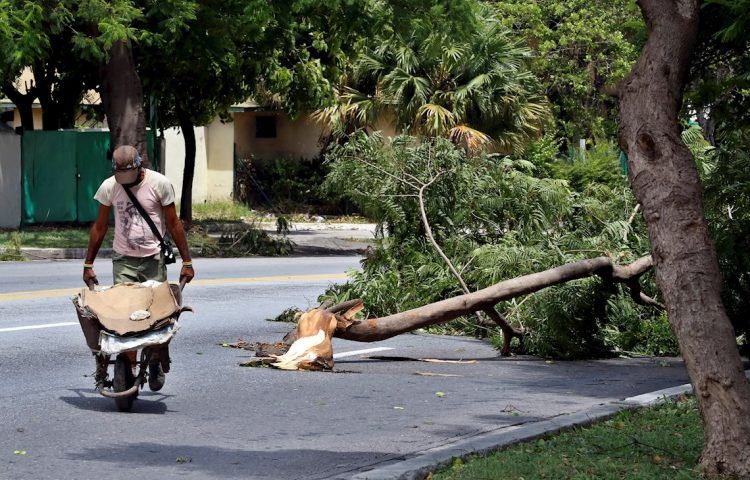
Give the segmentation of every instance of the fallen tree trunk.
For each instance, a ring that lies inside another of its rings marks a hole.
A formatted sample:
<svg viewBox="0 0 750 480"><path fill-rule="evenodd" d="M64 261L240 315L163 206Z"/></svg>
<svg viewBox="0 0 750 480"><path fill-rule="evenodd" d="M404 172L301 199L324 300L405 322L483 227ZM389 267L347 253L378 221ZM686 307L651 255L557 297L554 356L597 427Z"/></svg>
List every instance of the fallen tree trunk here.
<svg viewBox="0 0 750 480"><path fill-rule="evenodd" d="M334 333L334 337L363 342L371 342L380 341L397 335L433 325L447 322L461 316L494 308L497 303L570 281L597 275L608 281L624 283L630 288L632 297L636 303L661 307L658 303L641 292L638 278L653 267L651 256L645 256L629 265L622 266L614 264L610 258L603 256L579 261L544 271L507 280L478 291L451 298L417 308L380 318L367 319L354 322L346 328L338 328ZM327 310L338 310L340 306L334 306Z"/></svg>
<svg viewBox="0 0 750 480"><path fill-rule="evenodd" d="M332 337L362 342L375 342L418 329L445 322L478 311L493 311L497 303L570 281L597 275L607 282L624 283L630 290L631 296L636 303L663 309L661 305L641 291L639 278L653 267L651 256L645 256L628 265L615 265L609 257L598 257L575 262L540 272L504 281L484 289L385 317L360 320L352 320L353 314L362 309L362 300L356 299L335 305L325 304L302 315L296 328L288 333L281 342L270 344L241 341L226 346L256 351L256 356L265 358L242 363L243 366L278 365L280 359L285 360L283 369L331 369L333 364ZM307 317L326 320L311 325L304 322ZM290 361L284 354L294 350L294 356ZM329 324L333 332L318 325ZM317 334L326 337L311 340ZM312 343L309 348L305 342Z"/></svg>

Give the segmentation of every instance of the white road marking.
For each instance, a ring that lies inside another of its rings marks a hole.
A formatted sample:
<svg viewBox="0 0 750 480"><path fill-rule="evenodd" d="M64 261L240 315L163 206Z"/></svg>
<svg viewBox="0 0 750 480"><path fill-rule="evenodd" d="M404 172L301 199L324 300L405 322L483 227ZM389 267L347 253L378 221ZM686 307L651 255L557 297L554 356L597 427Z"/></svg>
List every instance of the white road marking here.
<svg viewBox="0 0 750 480"><path fill-rule="evenodd" d="M378 352L382 351L393 350L393 348L385 347L378 347L374 348L359 350L337 353L332 356L336 359L354 356L361 355L369 353Z"/></svg>
<svg viewBox="0 0 750 480"><path fill-rule="evenodd" d="M50 328L66 326L79 325L79 322L65 322L61 323L56 323L26 326L5 328L0 328L0 333L5 332L9 332L26 330L37 329Z"/></svg>

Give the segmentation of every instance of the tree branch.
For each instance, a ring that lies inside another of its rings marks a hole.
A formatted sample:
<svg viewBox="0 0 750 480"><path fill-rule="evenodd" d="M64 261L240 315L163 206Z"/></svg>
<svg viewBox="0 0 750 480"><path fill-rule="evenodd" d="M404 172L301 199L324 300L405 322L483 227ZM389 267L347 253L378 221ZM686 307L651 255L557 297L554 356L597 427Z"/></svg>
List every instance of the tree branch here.
<svg viewBox="0 0 750 480"><path fill-rule="evenodd" d="M544 288L595 275L603 276L617 282L627 283L636 279L652 267L651 256L645 256L629 265L623 266L614 265L610 257L600 257L578 261L551 269L503 281L487 288L381 318L368 319L355 322L345 330L338 330L334 333L335 337L364 342L380 341L413 330L447 322L464 315L479 311L494 310L494 306L499 302L538 291ZM645 299L639 295L639 300Z"/></svg>

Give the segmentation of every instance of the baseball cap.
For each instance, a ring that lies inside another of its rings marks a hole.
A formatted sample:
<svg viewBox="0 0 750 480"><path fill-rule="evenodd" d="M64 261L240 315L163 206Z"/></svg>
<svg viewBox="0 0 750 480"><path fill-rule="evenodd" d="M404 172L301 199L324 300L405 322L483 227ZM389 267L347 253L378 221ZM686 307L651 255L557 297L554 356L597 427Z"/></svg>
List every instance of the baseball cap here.
<svg viewBox="0 0 750 480"><path fill-rule="evenodd" d="M112 160L112 166L116 182L122 184L131 184L137 181L141 164L141 158L136 148L129 145L123 145L116 148L113 153Z"/></svg>

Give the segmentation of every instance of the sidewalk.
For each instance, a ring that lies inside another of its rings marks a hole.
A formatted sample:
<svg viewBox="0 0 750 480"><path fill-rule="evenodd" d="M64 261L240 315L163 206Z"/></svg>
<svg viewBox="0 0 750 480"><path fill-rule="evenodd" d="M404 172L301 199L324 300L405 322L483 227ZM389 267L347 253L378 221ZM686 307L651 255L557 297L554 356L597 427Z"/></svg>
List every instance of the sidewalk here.
<svg viewBox="0 0 750 480"><path fill-rule="evenodd" d="M375 244L375 224L337 224L315 223L293 223L287 236L294 246L292 256L341 255L362 255ZM22 248L21 253L30 260L69 259L83 259L86 254L86 247L80 248ZM278 236L275 223L261 223L257 226L273 236ZM101 248L97 256L101 258L110 258L112 254L112 248Z"/></svg>
<svg viewBox="0 0 750 480"><path fill-rule="evenodd" d="M287 238L294 243L293 255L301 256L324 255L363 255L375 242L375 224L336 224L314 223L292 223ZM272 223L263 223L258 225L270 234L276 236L276 225Z"/></svg>

